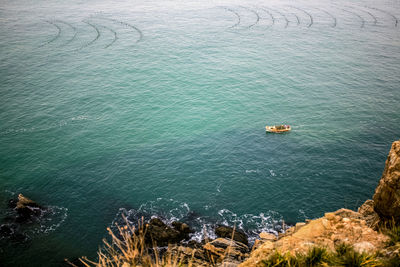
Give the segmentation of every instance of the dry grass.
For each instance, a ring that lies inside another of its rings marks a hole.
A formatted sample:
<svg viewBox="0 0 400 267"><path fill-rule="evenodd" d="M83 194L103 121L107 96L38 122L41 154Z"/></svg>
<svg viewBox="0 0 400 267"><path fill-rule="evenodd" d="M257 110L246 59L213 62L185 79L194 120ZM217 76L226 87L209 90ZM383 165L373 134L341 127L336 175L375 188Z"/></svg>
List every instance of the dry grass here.
<svg viewBox="0 0 400 267"><path fill-rule="evenodd" d="M96 262L85 257L79 259L82 264L87 267L132 267L136 266L147 267L169 267L192 266L192 260L187 258L184 254L174 251L169 246L166 252L161 255L155 243L150 248L145 242L146 228L142 220L137 229L129 224L125 218L126 226L121 227L117 225L117 235L109 228L106 229L111 237L111 242L110 242L103 238L104 247L97 252L98 258ZM77 267L78 266L68 261L70 265Z"/></svg>
<svg viewBox="0 0 400 267"><path fill-rule="evenodd" d="M122 227L116 225L117 231L113 232L109 227L107 230L112 240L103 239L104 246L97 252L97 261L90 260L86 257L79 258L80 263L79 266L94 267L157 267L178 267L185 266L189 267L201 264L204 266L216 266L230 257L234 250L234 238L235 228L234 226L231 239L227 248L205 249L206 245L198 249L191 249L184 251L186 247L170 246L161 253L154 241L151 248L145 241L146 231L147 227L144 223L143 218L139 223L137 229L133 226L124 218L126 225ZM197 252L203 255L200 262L194 257ZM205 232L205 244L210 242ZM70 265L77 267L77 265L67 260Z"/></svg>

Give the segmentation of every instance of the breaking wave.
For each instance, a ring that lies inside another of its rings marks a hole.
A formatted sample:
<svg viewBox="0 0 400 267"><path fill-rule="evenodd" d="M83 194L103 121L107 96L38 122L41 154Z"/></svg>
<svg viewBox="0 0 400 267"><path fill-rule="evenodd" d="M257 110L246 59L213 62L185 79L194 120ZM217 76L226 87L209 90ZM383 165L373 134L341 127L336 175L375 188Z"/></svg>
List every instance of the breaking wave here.
<svg viewBox="0 0 400 267"><path fill-rule="evenodd" d="M267 232L277 234L285 231L287 228L282 216L277 212L273 211L268 211L258 214L238 214L228 209L222 209L214 211L211 215L205 215L200 211L195 211L191 209L187 203L171 199L157 198L156 200L147 202L143 204L137 209L132 209L120 208L112 222L111 228L115 229L116 225L121 225L125 224L125 217L130 224L137 226L138 222L143 219L146 221L155 217L159 218L168 225L171 225L173 221L180 221L188 224L196 232L191 235L191 239L199 242L206 238L216 238L214 231L217 225L235 226L239 229L245 231L249 238L250 243L254 242L260 232ZM209 205L202 208L209 214L212 208Z"/></svg>

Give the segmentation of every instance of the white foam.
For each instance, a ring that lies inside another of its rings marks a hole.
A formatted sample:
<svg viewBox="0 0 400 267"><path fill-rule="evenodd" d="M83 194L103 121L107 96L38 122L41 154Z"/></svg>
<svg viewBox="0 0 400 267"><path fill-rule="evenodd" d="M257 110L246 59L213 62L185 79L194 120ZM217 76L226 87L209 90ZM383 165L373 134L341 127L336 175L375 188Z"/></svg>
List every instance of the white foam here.
<svg viewBox="0 0 400 267"><path fill-rule="evenodd" d="M160 219L165 223L169 225L174 221L182 221L188 223L196 232L190 236L190 239L199 242L206 238L211 239L217 238L214 232L216 225L234 226L238 229L245 231L249 238L249 242L252 244L261 232L267 232L277 234L286 230L282 216L278 213L273 211L268 211L257 215L253 214L246 214L240 215L227 209L219 209L214 216L206 216L198 215L194 218L192 217L193 213L188 204L171 199L158 198L154 201L150 201L143 204L137 209L128 210L124 208L120 208L112 223L112 227L115 227L115 224L124 225L123 217L127 218L128 222L133 225L137 225L138 221L143 217L146 220L156 217ZM212 207L208 205L204 207L208 212L212 211Z"/></svg>

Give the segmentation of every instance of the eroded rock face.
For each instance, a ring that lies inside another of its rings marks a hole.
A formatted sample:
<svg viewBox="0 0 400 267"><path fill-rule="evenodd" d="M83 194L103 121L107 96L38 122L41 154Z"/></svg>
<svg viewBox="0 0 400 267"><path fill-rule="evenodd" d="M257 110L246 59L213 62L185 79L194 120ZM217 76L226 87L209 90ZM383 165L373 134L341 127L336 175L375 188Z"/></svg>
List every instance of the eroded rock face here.
<svg viewBox="0 0 400 267"><path fill-rule="evenodd" d="M247 236L243 231L239 229L235 229L235 231L232 227L224 226L218 226L215 230L215 234L219 237L224 238L228 238L228 239L232 238L232 234L233 236L233 240L239 242L244 243L242 244L248 245L248 240Z"/></svg>
<svg viewBox="0 0 400 267"><path fill-rule="evenodd" d="M374 209L379 215L383 220L391 220L393 217L399 224L400 220L400 140L393 143L386 162L384 171L381 179L373 197L374 205Z"/></svg>
<svg viewBox="0 0 400 267"><path fill-rule="evenodd" d="M375 212L374 207L374 201L370 199L363 204L363 205L359 207L358 211L363 217L363 218L366 222L367 226L371 227L372 229L377 230L377 229L379 225L380 219L379 215Z"/></svg>

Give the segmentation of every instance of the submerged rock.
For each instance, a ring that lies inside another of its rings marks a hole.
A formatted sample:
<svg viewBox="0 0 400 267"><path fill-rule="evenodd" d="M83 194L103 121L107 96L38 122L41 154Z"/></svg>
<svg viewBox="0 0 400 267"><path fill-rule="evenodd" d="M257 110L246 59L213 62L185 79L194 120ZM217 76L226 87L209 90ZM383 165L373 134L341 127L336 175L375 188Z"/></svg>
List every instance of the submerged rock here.
<svg viewBox="0 0 400 267"><path fill-rule="evenodd" d="M16 242L22 242L26 240L27 240L27 236L19 232L19 226L16 224L2 224L0 227L0 239L4 239L5 237L8 241L9 240Z"/></svg>
<svg viewBox="0 0 400 267"><path fill-rule="evenodd" d="M215 233L218 237L231 239L233 235L233 240L239 242L244 243L242 244L248 245L248 240L247 236L243 230L237 229L234 230L234 228L226 226L219 226L215 229Z"/></svg>
<svg viewBox="0 0 400 267"><path fill-rule="evenodd" d="M34 201L19 193L18 198L12 199L8 201L8 205L9 211L7 211L7 215L2 220L0 228L0 239L4 239L9 240L13 242L21 243L25 242L29 239L29 235L26 234L27 229L30 227L25 224L32 224L33 222L37 222L41 219L41 215L47 210L41 206Z"/></svg>
<svg viewBox="0 0 400 267"><path fill-rule="evenodd" d="M385 164L385 168L383 174L381 178L378 186L375 191L373 198L374 204L374 209L379 215L383 220L391 220L392 218L398 223L400 223L400 141L395 141L393 143Z"/></svg>
<svg viewBox="0 0 400 267"><path fill-rule="evenodd" d="M4 224L0 226L0 237L9 237L13 235L15 231L15 225L5 224Z"/></svg>

